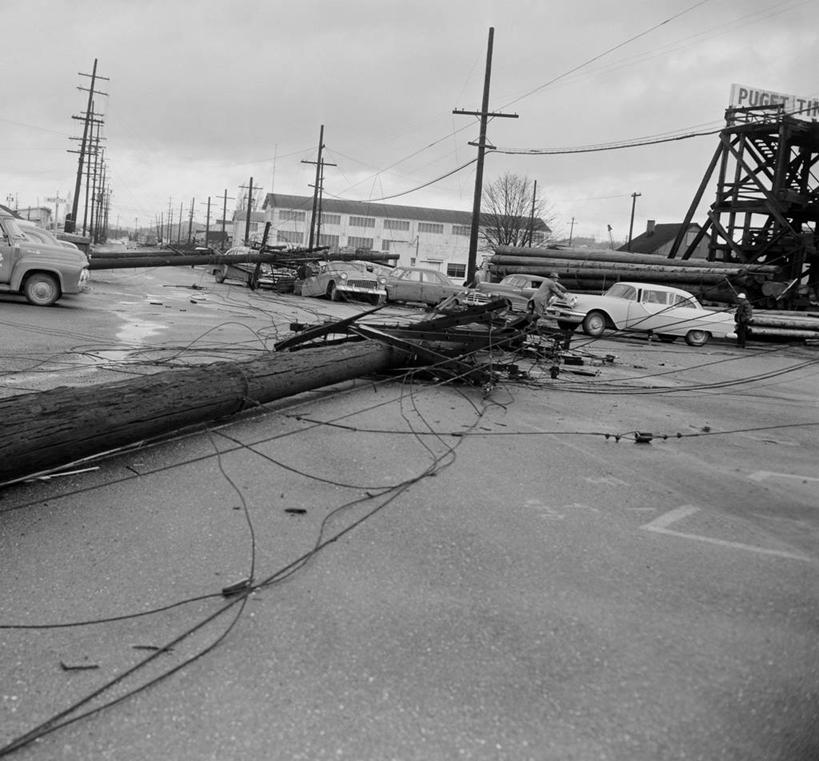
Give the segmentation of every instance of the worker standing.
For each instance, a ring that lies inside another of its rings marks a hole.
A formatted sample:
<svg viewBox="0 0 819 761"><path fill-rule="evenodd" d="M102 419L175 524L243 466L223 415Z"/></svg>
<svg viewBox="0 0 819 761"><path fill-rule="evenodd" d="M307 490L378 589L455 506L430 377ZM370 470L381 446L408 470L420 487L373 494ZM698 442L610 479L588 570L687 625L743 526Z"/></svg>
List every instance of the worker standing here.
<svg viewBox="0 0 819 761"><path fill-rule="evenodd" d="M736 325L737 346L741 348L745 348L748 329L753 316L753 310L751 305L744 293L738 293L738 305L734 317Z"/></svg>
<svg viewBox="0 0 819 761"><path fill-rule="evenodd" d="M548 306L556 299L564 297L568 292L566 288L559 282L559 274L553 271L548 277L544 279L532 297L532 302L534 309L534 314L538 317L543 317Z"/></svg>

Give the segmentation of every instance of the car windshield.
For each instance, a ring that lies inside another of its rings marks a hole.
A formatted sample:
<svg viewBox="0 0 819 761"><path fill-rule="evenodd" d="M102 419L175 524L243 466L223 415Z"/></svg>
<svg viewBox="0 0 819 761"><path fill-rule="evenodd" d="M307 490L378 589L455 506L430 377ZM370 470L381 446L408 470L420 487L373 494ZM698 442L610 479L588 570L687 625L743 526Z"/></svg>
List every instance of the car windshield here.
<svg viewBox="0 0 819 761"><path fill-rule="evenodd" d="M637 300L637 289L633 286L621 283L616 283L607 290L605 295L610 297L619 298L630 300Z"/></svg>
<svg viewBox="0 0 819 761"><path fill-rule="evenodd" d="M25 235L13 217L4 217L3 220L2 227L7 236L11 239L25 238Z"/></svg>

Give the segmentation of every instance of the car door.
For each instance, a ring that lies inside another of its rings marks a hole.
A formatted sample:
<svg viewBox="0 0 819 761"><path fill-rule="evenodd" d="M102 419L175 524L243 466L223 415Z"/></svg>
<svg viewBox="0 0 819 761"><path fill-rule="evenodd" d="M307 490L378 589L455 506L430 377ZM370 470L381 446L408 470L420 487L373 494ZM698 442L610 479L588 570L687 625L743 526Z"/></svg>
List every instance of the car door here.
<svg viewBox="0 0 819 761"><path fill-rule="evenodd" d="M663 326L667 326L675 320L668 315L669 305L669 292L662 290L645 287L639 289L639 295L637 300L629 302L626 324L621 326L631 330L646 331L659 331Z"/></svg>
<svg viewBox="0 0 819 761"><path fill-rule="evenodd" d="M9 232L0 223L0 283L8 283L10 280L15 258L14 253L14 242Z"/></svg>
<svg viewBox="0 0 819 761"><path fill-rule="evenodd" d="M390 298L399 301L418 301L421 297L421 272L414 270L405 270L393 283Z"/></svg>
<svg viewBox="0 0 819 761"><path fill-rule="evenodd" d="M422 272L421 289L421 295L423 303L434 305L438 303L446 297L438 272Z"/></svg>

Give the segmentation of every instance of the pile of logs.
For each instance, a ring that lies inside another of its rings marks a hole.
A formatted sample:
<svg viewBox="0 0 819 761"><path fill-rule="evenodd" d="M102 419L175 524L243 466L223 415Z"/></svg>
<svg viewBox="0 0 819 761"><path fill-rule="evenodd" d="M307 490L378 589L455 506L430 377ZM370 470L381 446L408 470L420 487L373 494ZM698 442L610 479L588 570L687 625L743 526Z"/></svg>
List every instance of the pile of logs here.
<svg viewBox="0 0 819 761"><path fill-rule="evenodd" d="M763 310L755 310L750 326L750 338L775 338L819 340L819 312L806 312Z"/></svg>
<svg viewBox="0 0 819 761"><path fill-rule="evenodd" d="M490 260L489 269L496 281L507 275L521 272L538 275L545 275L555 271L560 274L561 282L571 291L582 293L600 293L619 280L657 283L683 288L704 301L724 301L733 304L737 290L745 291L752 300L764 283L774 278L780 269L773 265L738 264L697 260L673 260L661 255L643 254L603 249L498 247Z"/></svg>

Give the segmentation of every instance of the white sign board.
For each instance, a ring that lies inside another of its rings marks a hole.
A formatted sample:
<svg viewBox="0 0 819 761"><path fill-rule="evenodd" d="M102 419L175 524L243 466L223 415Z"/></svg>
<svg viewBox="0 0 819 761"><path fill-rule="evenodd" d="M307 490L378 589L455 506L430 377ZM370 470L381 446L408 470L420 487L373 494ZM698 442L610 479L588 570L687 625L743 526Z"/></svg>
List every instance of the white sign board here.
<svg viewBox="0 0 819 761"><path fill-rule="evenodd" d="M819 118L819 99L779 93L772 91L735 84L731 88L730 106L738 108L783 105L785 113L800 118L815 119Z"/></svg>

